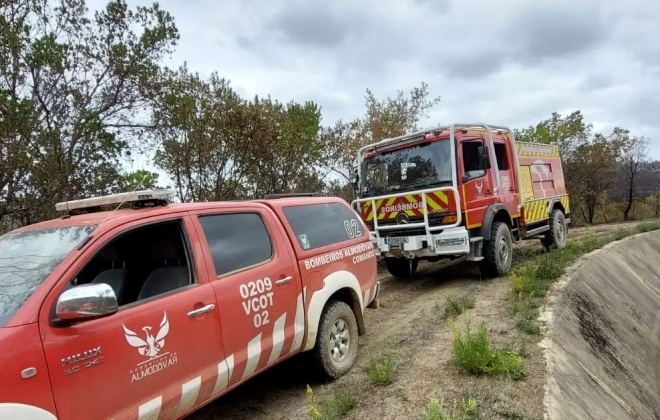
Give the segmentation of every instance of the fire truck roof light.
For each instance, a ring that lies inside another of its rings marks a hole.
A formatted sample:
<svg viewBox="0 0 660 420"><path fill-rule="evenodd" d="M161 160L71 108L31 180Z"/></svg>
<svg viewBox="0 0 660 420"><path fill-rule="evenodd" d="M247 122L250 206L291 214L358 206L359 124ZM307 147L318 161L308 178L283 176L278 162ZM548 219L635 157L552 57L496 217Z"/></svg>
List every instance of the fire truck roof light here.
<svg viewBox="0 0 660 420"><path fill-rule="evenodd" d="M57 211L67 211L120 206L123 205L156 202L167 202L175 196L175 192L167 189L150 189L144 190L89 198L57 203L55 207Z"/></svg>

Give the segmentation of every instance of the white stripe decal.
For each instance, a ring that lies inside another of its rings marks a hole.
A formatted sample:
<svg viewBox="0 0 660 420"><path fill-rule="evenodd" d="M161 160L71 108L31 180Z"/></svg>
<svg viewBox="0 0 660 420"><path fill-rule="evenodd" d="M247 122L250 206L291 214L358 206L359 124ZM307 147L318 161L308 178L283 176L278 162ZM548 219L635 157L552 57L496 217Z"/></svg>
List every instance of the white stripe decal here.
<svg viewBox="0 0 660 420"><path fill-rule="evenodd" d="M157 420L159 416L162 403L162 395L139 406L138 413L138 420Z"/></svg>
<svg viewBox="0 0 660 420"><path fill-rule="evenodd" d="M366 294L365 292L364 303L364 304L365 309L368 304L371 293L371 289L367 289Z"/></svg>
<svg viewBox="0 0 660 420"><path fill-rule="evenodd" d="M305 330L304 321L304 313L303 296L306 291L306 286L302 293L298 295L297 301L297 305L295 319L295 331L294 340L291 347L291 352L297 351L302 345L303 335Z"/></svg>
<svg viewBox="0 0 660 420"><path fill-rule="evenodd" d="M215 395L222 391L226 389L229 383L231 376L233 372L234 364L234 355L232 354L222 362L218 364L218 374L215 386L211 395Z"/></svg>
<svg viewBox="0 0 660 420"><path fill-rule="evenodd" d="M197 399L198 395L201 385L201 375L192 380L187 382L182 385L182 394L181 399L179 405L179 414L187 411L193 407Z"/></svg>
<svg viewBox="0 0 660 420"><path fill-rule="evenodd" d="M284 344L285 338L285 331L286 311L282 316L275 321L273 329L273 345L271 353L268 362L269 365L280 358L281 352Z"/></svg>
<svg viewBox="0 0 660 420"><path fill-rule="evenodd" d="M244 372L242 378L245 378L253 373L256 369L261 356L261 347L262 333L260 333L248 343L247 352L247 361Z"/></svg>

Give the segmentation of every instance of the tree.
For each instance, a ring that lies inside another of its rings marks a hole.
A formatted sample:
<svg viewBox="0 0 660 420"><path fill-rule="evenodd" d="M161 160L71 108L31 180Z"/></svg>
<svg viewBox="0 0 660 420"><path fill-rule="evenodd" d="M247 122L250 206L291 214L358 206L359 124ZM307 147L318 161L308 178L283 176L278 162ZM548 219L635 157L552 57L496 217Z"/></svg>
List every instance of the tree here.
<svg viewBox="0 0 660 420"><path fill-rule="evenodd" d="M0 214L9 217L14 224L26 224L51 216L54 210L53 203L108 192L120 176L120 160L130 156L130 146L140 146L141 131L150 127L140 122L138 113L148 105L153 81L159 70L159 62L176 44L178 33L170 14L160 9L158 5L129 9L124 0L110 0L104 9L90 17L84 0L61 0L54 5L46 0L28 0L18 1L0 0L0 137Z"/></svg>
<svg viewBox="0 0 660 420"><path fill-rule="evenodd" d="M267 193L300 192L324 188L322 178L318 173L319 161L322 155L322 145L319 133L321 115L319 107L311 102L300 104L291 101L285 105L273 99L256 97L251 101L244 100L231 88L228 81L214 73L207 82L195 74L191 74L185 65L175 72L164 72L160 99L154 109L153 122L160 126L157 135L160 144L155 161L157 166L172 176L181 201L229 200L261 197Z"/></svg>
<svg viewBox="0 0 660 420"><path fill-rule="evenodd" d="M139 170L123 175L122 174L118 180L115 190L120 193L123 192L132 192L137 190L152 189L159 188L158 183L159 174L145 170Z"/></svg>
<svg viewBox="0 0 660 420"><path fill-rule="evenodd" d="M325 166L346 182L350 182L352 171L357 162L357 155L360 148L366 145L386 138L393 137L416 131L420 120L429 115L429 110L440 102L440 97L429 98L428 84L422 82L419 87L415 87L407 94L399 89L393 97L387 97L382 100L377 99L371 90L366 89L365 104L366 111L363 117L348 122L338 121L334 126L323 128L321 135L326 148L324 160Z"/></svg>
<svg viewBox="0 0 660 420"><path fill-rule="evenodd" d="M553 112L550 118L542 121L534 126L519 130L514 130L517 141L526 142L534 142L548 144L555 144L559 145L560 155L564 160L581 145L585 144L588 140L590 136L592 128L592 124L586 124L581 111L577 110L564 117L557 112Z"/></svg>
<svg viewBox="0 0 660 420"><path fill-rule="evenodd" d="M628 131L617 128L614 130L621 136L624 143L623 148L623 171L622 169L623 178L626 184L627 194L627 203L623 213L624 220L627 221L631 219L630 215L633 205L638 185L638 175L641 168L646 161L649 148L648 140L644 137L630 137Z"/></svg>
<svg viewBox="0 0 660 420"><path fill-rule="evenodd" d="M207 82L197 74L190 73L185 64L176 71L165 70L161 78L162 87L152 115L153 124L159 126L155 136L159 144L154 163L172 177L180 199L184 201L206 201L243 198L247 195L243 185L247 171L246 162L249 156L249 139L246 135L246 122L247 114L245 102L233 89L228 81L214 73Z"/></svg>
<svg viewBox="0 0 660 420"><path fill-rule="evenodd" d="M586 223L593 224L598 207L603 201L606 195L606 191L612 187L620 174L621 152L625 144L615 131L609 138L598 133L591 139L580 145L566 158L565 169L566 184L571 195L573 203L577 204Z"/></svg>
<svg viewBox="0 0 660 420"><path fill-rule="evenodd" d="M318 172L323 149L319 134L321 118L320 108L313 101L300 104L291 101L285 105L269 97L262 99L256 97L247 106L250 126L259 128L248 133L250 155L248 175L250 197L261 197L270 193L310 192L319 189L322 185L323 175Z"/></svg>

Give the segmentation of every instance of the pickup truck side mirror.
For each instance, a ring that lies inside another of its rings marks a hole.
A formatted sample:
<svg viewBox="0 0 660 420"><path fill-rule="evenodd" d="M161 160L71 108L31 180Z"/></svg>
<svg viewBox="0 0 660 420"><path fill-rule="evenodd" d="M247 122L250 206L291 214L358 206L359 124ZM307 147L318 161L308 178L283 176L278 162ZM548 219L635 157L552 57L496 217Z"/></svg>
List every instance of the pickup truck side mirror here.
<svg viewBox="0 0 660 420"><path fill-rule="evenodd" d="M74 287L63 292L58 299L56 306L56 315L61 321L69 322L101 317L116 313L118 309L118 302L115 294L113 290L109 285L102 283L96 284L86 284Z"/></svg>

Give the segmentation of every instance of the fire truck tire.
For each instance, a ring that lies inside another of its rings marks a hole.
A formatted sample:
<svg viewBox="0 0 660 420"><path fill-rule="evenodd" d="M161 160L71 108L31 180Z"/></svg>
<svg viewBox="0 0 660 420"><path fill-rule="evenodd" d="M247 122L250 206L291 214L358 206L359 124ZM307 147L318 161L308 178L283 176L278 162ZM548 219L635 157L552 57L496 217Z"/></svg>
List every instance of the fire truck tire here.
<svg viewBox="0 0 660 420"><path fill-rule="evenodd" d="M562 249L566 246L567 240L567 226L564 214L560 209L554 209L551 213L549 219L550 230L546 233L545 237L541 240L542 244L547 250Z"/></svg>
<svg viewBox="0 0 660 420"><path fill-rule="evenodd" d="M505 222L496 221L491 226L491 239L484 243L483 254L484 258L481 262L480 267L482 273L489 277L496 277L508 274L511 268L513 251L512 244L512 235L509 227Z"/></svg>
<svg viewBox="0 0 660 420"><path fill-rule="evenodd" d="M349 305L341 301L329 301L324 309L320 319L316 342L313 354L318 373L325 378L336 379L342 376L350 370L356 361L358 345L358 326L354 313Z"/></svg>
<svg viewBox="0 0 660 420"><path fill-rule="evenodd" d="M388 257L385 261L387 269L391 275L397 278L405 279L409 279L413 277L418 269L419 259L396 258Z"/></svg>

